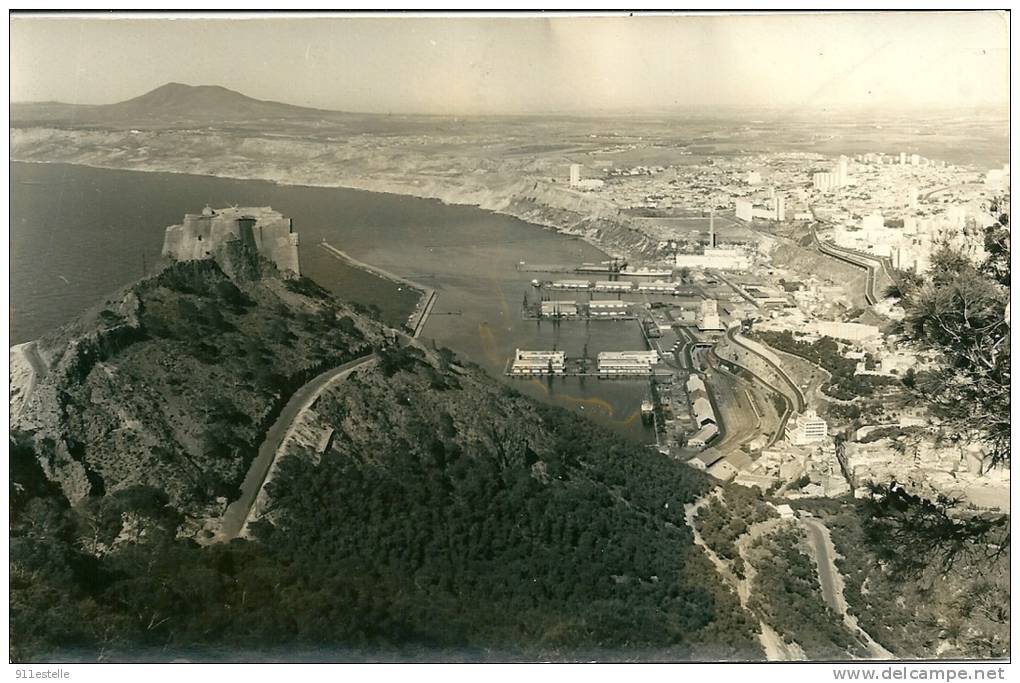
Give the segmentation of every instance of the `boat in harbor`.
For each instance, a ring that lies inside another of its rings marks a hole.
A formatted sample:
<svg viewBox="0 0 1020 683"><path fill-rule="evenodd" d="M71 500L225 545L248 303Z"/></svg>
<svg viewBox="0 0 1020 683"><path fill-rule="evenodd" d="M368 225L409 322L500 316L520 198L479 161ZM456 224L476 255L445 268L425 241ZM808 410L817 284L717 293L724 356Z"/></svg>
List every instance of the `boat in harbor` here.
<svg viewBox="0 0 1020 683"><path fill-rule="evenodd" d="M656 269L645 267L634 269L625 269L620 271L619 274L626 277L643 277L666 278L672 277L673 273L671 269Z"/></svg>

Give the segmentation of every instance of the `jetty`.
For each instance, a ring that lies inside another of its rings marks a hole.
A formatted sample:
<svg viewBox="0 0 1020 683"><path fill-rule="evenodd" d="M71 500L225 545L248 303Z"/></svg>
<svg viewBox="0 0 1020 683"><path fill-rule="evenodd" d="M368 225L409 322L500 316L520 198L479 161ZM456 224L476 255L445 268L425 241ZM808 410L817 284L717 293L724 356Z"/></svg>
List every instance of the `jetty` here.
<svg viewBox="0 0 1020 683"><path fill-rule="evenodd" d="M408 318L407 325L411 332L411 336L416 338L420 336L427 322L438 297L438 293L435 289L401 276L379 267L361 261L323 240L319 246L335 257L347 262L355 267L392 282L415 289L421 293L421 297L413 312Z"/></svg>

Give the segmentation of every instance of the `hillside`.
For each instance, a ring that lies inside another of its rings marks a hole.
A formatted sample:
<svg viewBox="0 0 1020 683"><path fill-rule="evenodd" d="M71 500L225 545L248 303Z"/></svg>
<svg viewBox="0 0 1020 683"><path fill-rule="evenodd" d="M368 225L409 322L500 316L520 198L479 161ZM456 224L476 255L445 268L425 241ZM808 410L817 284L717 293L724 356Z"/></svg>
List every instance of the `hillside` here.
<svg viewBox="0 0 1020 683"><path fill-rule="evenodd" d="M691 538L682 507L708 490L708 478L577 417L526 398L445 350L387 347L383 328L332 299L307 280L283 278L265 261L256 269L207 261L172 264L37 345L46 369L17 417L11 447L11 633L15 660L157 659L292 658L309 651L319 660L384 659L422 656L447 659L754 659L762 656L750 621ZM268 515L253 525L253 540L200 546L199 522L233 497L267 418L311 371L372 349L380 356L318 399L314 409L319 426L335 430L326 452L308 448L284 458L269 487Z"/></svg>
<svg viewBox="0 0 1020 683"><path fill-rule="evenodd" d="M380 325L354 317L351 308L334 300L308 280L284 278L267 261L229 277L215 261L176 262L156 275L126 288L68 326L34 343L41 363L26 403L12 419L12 436L18 444L33 450L44 472L72 503L135 485L152 486L167 494L172 504L196 523L220 513L225 501L233 498L253 456L258 437L290 392L317 371L368 352L384 338ZM20 387L29 378L12 376L12 394Z"/></svg>

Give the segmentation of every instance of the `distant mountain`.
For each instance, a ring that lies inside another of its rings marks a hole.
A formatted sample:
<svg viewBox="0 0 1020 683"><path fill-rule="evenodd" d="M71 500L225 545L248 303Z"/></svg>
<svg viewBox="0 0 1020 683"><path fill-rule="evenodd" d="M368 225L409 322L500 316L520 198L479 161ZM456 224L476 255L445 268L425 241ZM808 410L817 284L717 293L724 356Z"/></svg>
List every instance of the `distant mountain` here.
<svg viewBox="0 0 1020 683"><path fill-rule="evenodd" d="M210 85L194 86L178 83L168 83L147 93L122 102L106 105L80 105L56 102L11 103L11 122L46 121L78 121L86 123L132 122L158 121L231 122L265 119L284 119L333 118L344 115L340 112L303 107L273 101L259 100L220 86Z"/></svg>

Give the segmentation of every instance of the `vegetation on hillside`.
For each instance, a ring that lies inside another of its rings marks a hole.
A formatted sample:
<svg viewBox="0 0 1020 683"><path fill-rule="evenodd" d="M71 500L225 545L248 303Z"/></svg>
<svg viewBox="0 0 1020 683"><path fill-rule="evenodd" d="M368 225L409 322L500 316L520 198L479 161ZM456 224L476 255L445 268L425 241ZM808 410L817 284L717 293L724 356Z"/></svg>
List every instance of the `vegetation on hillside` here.
<svg viewBox="0 0 1020 683"><path fill-rule="evenodd" d="M797 642L809 660L845 659L862 654L858 640L844 625L841 617L824 602L818 580L815 562L801 547L805 543L803 530L795 526L781 526L770 533L752 540L748 551L749 561L754 569L753 591L748 604L788 642Z"/></svg>
<svg viewBox="0 0 1020 683"><path fill-rule="evenodd" d="M863 375L855 376L857 361L845 357L839 353L839 345L834 338L826 336L814 341L798 340L790 330L782 331L755 331L751 336L757 340L781 351L803 357L818 365L831 374L831 380L821 388L825 393L839 400L852 400L858 397L869 397L882 387L899 385L899 381L893 378Z"/></svg>
<svg viewBox="0 0 1020 683"><path fill-rule="evenodd" d="M233 499L263 432L292 391L321 370L370 351L382 336L379 327L367 322L355 323L348 309L319 289L292 286L272 272L253 279L228 277L214 261L175 262L156 275L124 290L98 311L40 341L41 352L50 359L51 371L35 390L38 397L15 424L14 436L50 464L69 499L112 492L135 484L152 486L167 493L175 505L200 515L220 497Z"/></svg>
<svg viewBox="0 0 1020 683"><path fill-rule="evenodd" d="M935 419L933 433L939 445L979 451L988 467L1010 466L1010 403L1011 369L1008 313L1010 282L1009 216L1003 212L997 222L981 231L984 255L978 261L967 248L944 243L934 255L928 272L901 280L892 294L899 296L906 313L902 332L937 359L933 366L916 374L906 386L914 398L927 406ZM873 523L869 527L870 538L881 548L896 571L917 577L930 565L947 569L959 562L993 563L1009 551L1009 514L973 514L961 509L961 501L948 498L928 502L908 493L899 483L876 487L871 502ZM923 554L914 553L915 548L926 548Z"/></svg>
<svg viewBox="0 0 1020 683"><path fill-rule="evenodd" d="M934 352L939 361L935 367L917 375L913 392L927 404L940 422L940 436L949 443L979 444L985 449L990 465L1008 465L1010 460L1010 329L1006 316L1010 286L1010 258L1008 216L1003 214L997 223L985 229L983 236L985 257L976 265L967 251L945 244L933 256L931 266L921 279L902 284L902 304L906 312L903 331L924 349Z"/></svg>
<svg viewBox="0 0 1020 683"><path fill-rule="evenodd" d="M917 552L923 546L898 547L897 552L915 557L925 566L916 574L904 575L895 563L868 532L873 509L865 501L800 501L799 506L808 508L826 524L839 554L837 565L845 580L844 596L862 628L893 654L902 659L939 657L959 659L1006 657L1009 651L1010 615L1009 555L1005 553L991 561L980 555L964 554L949 568L932 561L931 552Z"/></svg>
<svg viewBox="0 0 1020 683"><path fill-rule="evenodd" d="M12 485L11 641L13 657L20 662L52 658L171 659L185 652L190 659L237 651L276 657L307 650L327 659L382 659L409 654L456 659L484 658L487 651L524 659L760 659L753 627L730 590L724 587L683 523L683 506L707 491L708 478L564 411L539 405L443 352L410 347L385 351L377 367L363 369L320 398L315 411L337 432L327 452L285 458L269 488L269 514L254 526L255 540L203 547L177 534L182 519L171 498L156 485L140 485L71 503L44 477L31 444L15 445L11 457L18 465Z"/></svg>
<svg viewBox="0 0 1020 683"><path fill-rule="evenodd" d="M764 500L758 489L733 486L723 490L720 498L713 497L699 512L695 520L695 526L706 544L719 556L729 562L736 576L744 578L744 563L734 541L746 534L750 526L779 516Z"/></svg>

